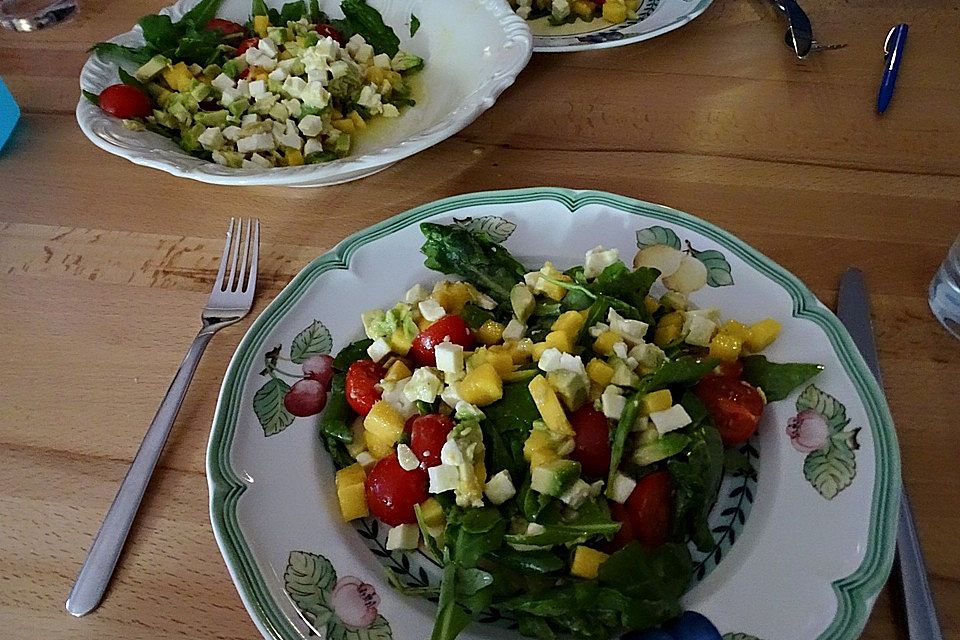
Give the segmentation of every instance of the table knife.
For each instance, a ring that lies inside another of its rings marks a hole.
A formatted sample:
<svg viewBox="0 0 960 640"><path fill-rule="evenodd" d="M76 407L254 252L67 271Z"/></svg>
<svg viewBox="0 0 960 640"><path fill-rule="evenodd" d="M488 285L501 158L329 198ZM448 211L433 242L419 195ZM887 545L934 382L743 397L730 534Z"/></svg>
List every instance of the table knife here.
<svg viewBox="0 0 960 640"><path fill-rule="evenodd" d="M901 501L896 542L897 560L896 566L901 579L909 640L942 640L942 633L939 625L918 535L909 502L901 479ZM841 276L837 306L837 315L847 330L881 388L882 383L870 315L870 305L862 270L851 267Z"/></svg>

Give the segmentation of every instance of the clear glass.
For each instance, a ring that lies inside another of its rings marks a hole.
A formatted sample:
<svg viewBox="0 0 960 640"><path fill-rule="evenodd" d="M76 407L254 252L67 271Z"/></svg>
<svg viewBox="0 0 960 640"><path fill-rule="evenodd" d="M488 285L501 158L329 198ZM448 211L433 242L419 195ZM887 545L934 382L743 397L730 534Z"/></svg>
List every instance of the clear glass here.
<svg viewBox="0 0 960 640"><path fill-rule="evenodd" d="M934 276L929 289L929 305L934 314L944 327L954 336L960 339L960 235L949 250L945 259Z"/></svg>
<svg viewBox="0 0 960 640"><path fill-rule="evenodd" d="M17 31L29 32L52 26L72 17L77 12L77 0L0 0L0 26Z"/></svg>

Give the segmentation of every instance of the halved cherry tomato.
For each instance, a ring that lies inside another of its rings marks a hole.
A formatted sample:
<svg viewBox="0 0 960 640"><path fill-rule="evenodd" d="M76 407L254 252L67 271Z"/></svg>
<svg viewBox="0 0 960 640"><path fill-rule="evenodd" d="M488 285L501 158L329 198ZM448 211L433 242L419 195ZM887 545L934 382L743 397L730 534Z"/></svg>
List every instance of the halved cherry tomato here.
<svg viewBox="0 0 960 640"><path fill-rule="evenodd" d="M664 469L647 475L640 479L625 504L635 537L642 544L649 547L658 546L666 542L669 536L672 512L672 483L670 473Z"/></svg>
<svg viewBox="0 0 960 640"><path fill-rule="evenodd" d="M605 550L609 553L616 551L635 539L636 536L629 513L624 505L611 501L609 504L612 519L620 523L621 527L609 542L604 543Z"/></svg>
<svg viewBox="0 0 960 640"><path fill-rule="evenodd" d="M346 45L346 40L340 32L328 24L317 24L315 30L321 38L330 37L342 46Z"/></svg>
<svg viewBox="0 0 960 640"><path fill-rule="evenodd" d="M447 340L468 350L474 345L474 337L465 321L458 315L445 315L418 334L414 339L411 346L410 354L419 366L436 366L436 360L434 350L437 345Z"/></svg>
<svg viewBox="0 0 960 640"><path fill-rule="evenodd" d="M428 414L415 417L412 422L410 447L421 462L421 468L427 469L441 464L440 453L447 437L454 425L453 421L448 417L440 414Z"/></svg>
<svg viewBox="0 0 960 640"><path fill-rule="evenodd" d="M715 367L712 373L718 376L738 379L742 376L743 368L742 360L738 359L733 361L724 361Z"/></svg>
<svg viewBox="0 0 960 640"><path fill-rule="evenodd" d="M99 105L101 109L113 116L126 119L131 118L146 117L152 114L152 105L147 94L136 87L124 84L115 84L104 89L99 96Z"/></svg>
<svg viewBox="0 0 960 640"><path fill-rule="evenodd" d="M237 55L243 55L246 51L248 49L252 47L257 47L259 42L259 38L255 37L251 37L243 40L237 45Z"/></svg>
<svg viewBox="0 0 960 640"><path fill-rule="evenodd" d="M245 32L245 28L239 24L225 19L217 18L213 18L204 25L205 30L218 31L224 35L228 35Z"/></svg>
<svg viewBox="0 0 960 640"><path fill-rule="evenodd" d="M396 452L376 462L368 475L365 484L366 499L370 512L384 523L392 526L416 523L414 506L428 499L428 476L426 471L421 468L416 468L411 471L404 470L400 465Z"/></svg>
<svg viewBox="0 0 960 640"><path fill-rule="evenodd" d="M705 376L694 388L694 393L703 403L713 418L724 444L730 446L743 443L755 433L764 407L764 401L758 390L747 382L735 378L715 376Z"/></svg>
<svg viewBox="0 0 960 640"><path fill-rule="evenodd" d="M365 359L356 361L349 366L345 379L345 395L348 403L352 409L362 416L366 416L374 405L381 397L381 392L375 387L385 375L386 369L372 360Z"/></svg>
<svg viewBox="0 0 960 640"><path fill-rule="evenodd" d="M590 477L599 478L604 478L608 475L611 453L611 448L609 438L610 432L608 418L589 403L581 407L570 416L570 421L575 433L574 440L574 450L570 455L571 459L580 462L583 474Z"/></svg>

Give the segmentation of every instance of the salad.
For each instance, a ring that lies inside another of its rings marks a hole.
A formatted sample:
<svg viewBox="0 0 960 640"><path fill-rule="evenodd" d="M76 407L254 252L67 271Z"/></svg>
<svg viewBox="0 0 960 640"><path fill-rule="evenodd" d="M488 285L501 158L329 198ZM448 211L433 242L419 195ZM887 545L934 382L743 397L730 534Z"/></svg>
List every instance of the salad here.
<svg viewBox="0 0 960 640"><path fill-rule="evenodd" d="M546 17L551 25L558 26L562 24L572 23L579 19L586 22L590 22L599 17L607 23L619 24L628 20L637 18L637 12L643 0L510 0L510 4L518 15L525 19L531 20Z"/></svg>
<svg viewBox="0 0 960 640"><path fill-rule="evenodd" d="M154 131L177 142L188 153L232 168L264 168L321 163L350 155L355 135L361 135L372 119L400 117L401 110L414 105L409 77L423 68L424 60L399 48L399 37L364 0L342 0L343 19L331 19L318 8L317 0L290 2L279 10L268 8L262 0L254 0L250 20L243 25L215 17L221 0L203 0L176 22L166 15L147 15L139 21L146 44L135 48L108 42L94 44L93 51L139 64L133 75L119 68L120 83L106 88L98 95L84 91L85 96L109 114L123 119L129 129ZM411 37L418 26L415 16L411 16Z"/></svg>
<svg viewBox="0 0 960 640"><path fill-rule="evenodd" d="M615 249L596 248L586 252L583 264L561 271L548 260L531 271L485 234L458 225L421 224L427 267L458 278L410 288L392 308L367 310L360 318L366 337L345 347L336 357L312 357L303 380L292 386L283 403L294 415L320 414L319 433L336 466L336 494L345 521L373 516L390 527L386 544L389 550L421 550L443 568L440 588L409 588L387 572L396 588L439 601L432 640L453 640L470 621L491 608L514 616L523 635L547 639L559 634L601 639L658 625L680 614L679 600L692 578L691 548L712 549L713 539L707 522L724 470L742 465L735 448L755 434L766 403L780 400L822 369L818 364L772 363L759 353L777 338L781 326L770 317L748 325L722 318L715 308L696 308L689 295L706 284L706 267L691 254L663 244L643 248L628 268Z"/></svg>

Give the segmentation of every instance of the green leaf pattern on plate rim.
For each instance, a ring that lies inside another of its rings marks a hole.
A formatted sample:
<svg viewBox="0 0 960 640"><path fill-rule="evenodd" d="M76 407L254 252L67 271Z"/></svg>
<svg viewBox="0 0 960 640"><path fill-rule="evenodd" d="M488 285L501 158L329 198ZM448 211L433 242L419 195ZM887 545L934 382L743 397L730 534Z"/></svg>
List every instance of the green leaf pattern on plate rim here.
<svg viewBox="0 0 960 640"><path fill-rule="evenodd" d="M744 633L727 633L722 636L722 640L762 640L756 636Z"/></svg>
<svg viewBox="0 0 960 640"><path fill-rule="evenodd" d="M731 265L721 251L713 249L699 251L694 248L689 241L686 241L687 253L701 262L707 268L707 285L711 287L729 286L734 284ZM681 240L674 230L662 226L657 225L641 229L636 232L636 244L639 250L656 245L665 245L681 251Z"/></svg>
<svg viewBox="0 0 960 640"><path fill-rule="evenodd" d="M504 218L497 216L483 216L475 218L468 217L460 219L454 218L454 224L460 227L471 231L475 233L482 234L491 241L501 243L508 239L516 228L516 224Z"/></svg>
<svg viewBox="0 0 960 640"><path fill-rule="evenodd" d="M287 567L284 573L284 589L312 630L327 640L392 640L392 632L388 622L377 610L380 600L373 586L354 576L348 576L338 579L334 568L327 558L321 555L303 551L292 551L289 555Z"/></svg>

